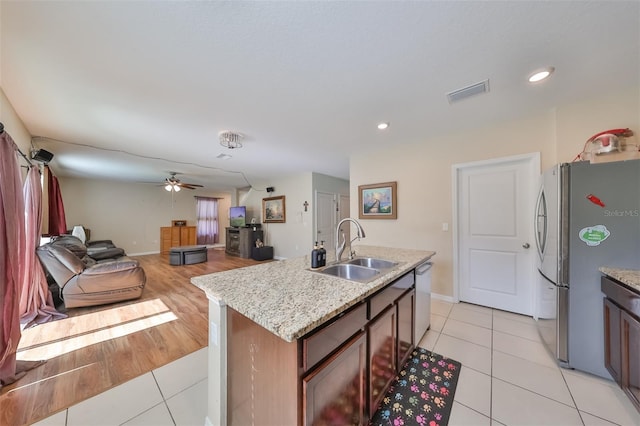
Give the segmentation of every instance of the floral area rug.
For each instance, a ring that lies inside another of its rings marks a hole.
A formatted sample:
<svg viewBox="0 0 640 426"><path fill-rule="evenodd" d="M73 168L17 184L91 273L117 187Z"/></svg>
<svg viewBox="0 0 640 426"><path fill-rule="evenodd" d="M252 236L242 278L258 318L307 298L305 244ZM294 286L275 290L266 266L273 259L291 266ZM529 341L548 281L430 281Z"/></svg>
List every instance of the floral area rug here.
<svg viewBox="0 0 640 426"><path fill-rule="evenodd" d="M447 426L453 403L455 391L462 365L457 361L449 359L416 346L411 356L392 384L378 409L369 424L376 426L407 426L411 425L430 426Z"/></svg>

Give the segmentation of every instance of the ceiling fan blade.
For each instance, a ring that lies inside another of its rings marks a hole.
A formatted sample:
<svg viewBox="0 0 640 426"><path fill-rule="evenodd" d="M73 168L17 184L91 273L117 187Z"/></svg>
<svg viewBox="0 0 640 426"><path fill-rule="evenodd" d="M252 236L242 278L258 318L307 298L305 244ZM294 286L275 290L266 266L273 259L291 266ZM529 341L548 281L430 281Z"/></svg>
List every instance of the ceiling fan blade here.
<svg viewBox="0 0 640 426"><path fill-rule="evenodd" d="M193 184L181 183L178 185L183 188L192 189L196 189L196 187L202 187L202 185Z"/></svg>

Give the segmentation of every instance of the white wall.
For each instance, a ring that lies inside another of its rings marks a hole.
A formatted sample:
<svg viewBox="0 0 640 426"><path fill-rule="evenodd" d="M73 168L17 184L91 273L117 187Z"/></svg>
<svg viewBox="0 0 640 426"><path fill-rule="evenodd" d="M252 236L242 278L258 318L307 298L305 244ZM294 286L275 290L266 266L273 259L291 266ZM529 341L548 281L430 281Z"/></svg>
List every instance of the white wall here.
<svg viewBox="0 0 640 426"><path fill-rule="evenodd" d="M265 244L274 246L274 256L278 258L288 258L308 255L313 248L314 236L314 194L316 190L338 194L349 194L349 181L325 175L314 173L304 173L270 180L254 182L249 195L242 199L248 210L247 218L254 217L260 223L265 234ZM262 208L262 198L285 195L286 223L263 223ZM274 187L274 192L270 193L265 192L267 187ZM303 211L305 200L309 205L307 211Z"/></svg>
<svg viewBox="0 0 640 426"><path fill-rule="evenodd" d="M221 242L224 243L224 227L228 225L228 216L230 194L212 193L202 189L191 191L184 190L174 194L165 191L163 187L154 185L71 178L59 178L66 216L68 229L79 224L91 229L91 239L110 239L129 254L151 253L159 252L160 236L160 227L171 226L171 221L177 219L186 219L189 225L196 225L195 195L221 198L219 206L221 230Z"/></svg>
<svg viewBox="0 0 640 426"><path fill-rule="evenodd" d="M600 98L557 108L523 120L509 122L496 127L426 139L417 145L400 149L395 145L387 150L374 153L363 153L350 159L351 212L358 212L358 185L392 181L398 181L398 220L361 220L367 236L361 243L398 247L426 249L436 251L432 290L436 293L452 296L453 292L453 237L451 231L442 231L442 223L453 224L452 209L452 165L461 163L535 152L541 152L541 167L545 169L558 162L569 162L581 151L585 141L596 132L618 127L630 127L636 134L640 129L640 109L638 105L638 88L614 95L604 100ZM385 167L371 168L369 164L381 164Z"/></svg>
<svg viewBox="0 0 640 426"><path fill-rule="evenodd" d="M245 203L259 223L262 223L262 228L265 234L265 244L274 246L274 256L278 258L286 258L302 256L310 253L312 249L312 209L304 213L303 201L311 202L312 186L312 173L304 173L265 181L258 181L253 183L253 189L247 198ZM285 195L286 223L263 223L262 208L262 198ZM266 192L265 187L274 187L275 191L270 193Z"/></svg>
<svg viewBox="0 0 640 426"><path fill-rule="evenodd" d="M30 155L31 137L30 133L27 130L22 121L17 115L13 107L7 98L1 87L0 89L0 121L4 124L4 128L12 138L20 150L28 156ZM25 164L22 160L20 164Z"/></svg>

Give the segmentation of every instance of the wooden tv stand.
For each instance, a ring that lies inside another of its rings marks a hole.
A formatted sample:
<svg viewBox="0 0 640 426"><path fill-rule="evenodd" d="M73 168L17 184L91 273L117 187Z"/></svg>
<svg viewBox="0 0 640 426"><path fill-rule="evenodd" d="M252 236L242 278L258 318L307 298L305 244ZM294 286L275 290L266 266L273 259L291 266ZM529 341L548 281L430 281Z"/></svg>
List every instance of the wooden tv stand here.
<svg viewBox="0 0 640 426"><path fill-rule="evenodd" d="M238 256L244 258L251 258L252 247L255 247L255 242L259 239L264 242L263 231L257 227L255 231L253 226L249 227L238 228L230 227L226 227L226 243L225 252L229 255Z"/></svg>

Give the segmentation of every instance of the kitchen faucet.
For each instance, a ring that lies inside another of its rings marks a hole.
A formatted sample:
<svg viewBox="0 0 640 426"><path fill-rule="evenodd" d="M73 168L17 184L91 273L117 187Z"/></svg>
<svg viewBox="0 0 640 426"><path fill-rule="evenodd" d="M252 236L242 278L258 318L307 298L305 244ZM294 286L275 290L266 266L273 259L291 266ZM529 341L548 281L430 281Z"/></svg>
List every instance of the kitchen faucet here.
<svg viewBox="0 0 640 426"><path fill-rule="evenodd" d="M336 228L336 262L340 262L344 250L346 245L346 239L344 231L341 232L342 238L342 243L339 243L339 237L341 225L345 222L349 221L354 223L357 228L357 236L349 241L349 260L353 259L355 253L352 249L351 244L356 238L359 240L365 237L365 233L362 227L359 222L354 219L350 218L346 218L341 220L338 224Z"/></svg>

